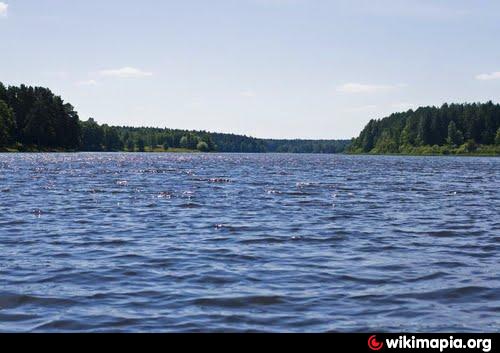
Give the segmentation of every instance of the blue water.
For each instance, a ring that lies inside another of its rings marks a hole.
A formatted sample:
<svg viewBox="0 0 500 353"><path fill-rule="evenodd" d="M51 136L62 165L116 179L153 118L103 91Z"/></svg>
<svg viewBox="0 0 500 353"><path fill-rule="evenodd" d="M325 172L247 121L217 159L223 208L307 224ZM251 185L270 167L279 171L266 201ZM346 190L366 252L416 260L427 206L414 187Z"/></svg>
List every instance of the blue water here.
<svg viewBox="0 0 500 353"><path fill-rule="evenodd" d="M500 158L343 156L337 155L211 154L100 154L0 154L0 331L112 331L168 332L215 331L323 332L330 331L500 331Z"/></svg>

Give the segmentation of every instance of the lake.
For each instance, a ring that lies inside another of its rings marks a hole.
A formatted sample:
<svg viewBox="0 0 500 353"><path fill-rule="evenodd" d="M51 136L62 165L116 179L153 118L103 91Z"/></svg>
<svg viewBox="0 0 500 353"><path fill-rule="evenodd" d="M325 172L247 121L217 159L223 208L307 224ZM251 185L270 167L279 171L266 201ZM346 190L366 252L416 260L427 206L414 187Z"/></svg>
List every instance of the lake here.
<svg viewBox="0 0 500 353"><path fill-rule="evenodd" d="M229 331L312 332L337 331L500 331L500 158L249 154L172 154L80 153L76 154L0 154L0 331L170 332Z"/></svg>

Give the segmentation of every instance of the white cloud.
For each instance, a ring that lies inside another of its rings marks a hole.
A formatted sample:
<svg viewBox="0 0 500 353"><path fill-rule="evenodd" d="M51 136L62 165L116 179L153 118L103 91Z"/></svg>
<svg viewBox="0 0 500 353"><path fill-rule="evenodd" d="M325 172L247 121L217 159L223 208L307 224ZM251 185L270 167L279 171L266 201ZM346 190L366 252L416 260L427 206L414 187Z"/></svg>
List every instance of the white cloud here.
<svg viewBox="0 0 500 353"><path fill-rule="evenodd" d="M98 82L96 80L90 79L92 80L86 80L77 82L77 85L80 86L94 86L98 85Z"/></svg>
<svg viewBox="0 0 500 353"><path fill-rule="evenodd" d="M493 80L500 79L500 72L496 71L498 72L494 72L487 74L481 74L476 76L476 79L479 80Z"/></svg>
<svg viewBox="0 0 500 353"><path fill-rule="evenodd" d="M7 15L8 7L9 5L3 2L0 2L0 17L6 17Z"/></svg>
<svg viewBox="0 0 500 353"><path fill-rule="evenodd" d="M102 76L108 77L125 78L140 78L149 77L153 75L153 73L151 72L144 71L136 68L130 67L125 67L117 69L103 70L98 73Z"/></svg>
<svg viewBox="0 0 500 353"><path fill-rule="evenodd" d="M381 92L389 90L407 86L402 84L394 85L383 85L373 84L351 83L347 83L337 87L337 92L346 93L355 93L353 94L362 93L374 93Z"/></svg>

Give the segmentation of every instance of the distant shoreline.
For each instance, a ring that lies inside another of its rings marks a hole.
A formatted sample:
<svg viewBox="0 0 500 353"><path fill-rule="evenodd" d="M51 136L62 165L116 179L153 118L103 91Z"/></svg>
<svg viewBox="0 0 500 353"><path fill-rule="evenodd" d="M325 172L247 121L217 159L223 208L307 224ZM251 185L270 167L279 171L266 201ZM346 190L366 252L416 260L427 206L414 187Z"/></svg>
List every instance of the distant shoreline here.
<svg viewBox="0 0 500 353"><path fill-rule="evenodd" d="M346 151L350 153L386 154L428 155L479 155L496 156L500 155L500 105L490 101L485 103L444 104L440 107L430 106L393 114L382 119L370 120L358 137L354 139Z"/></svg>
<svg viewBox="0 0 500 353"><path fill-rule="evenodd" d="M305 155L307 154L320 155L335 155L358 156L377 156L422 157L500 157L500 153L452 153L448 154L432 153L422 153L418 154L404 153L363 153L351 152L329 153L299 152L277 152L273 151L269 152L234 152L214 151L204 152L197 150L192 150L179 148L175 148L167 150L155 149L156 150L134 151L96 151L74 150L48 149L36 149L18 150L11 148L6 149L0 149L0 153L5 154L24 154L47 153L61 154L64 153L92 153L103 154L101 153L116 154L122 153L129 154L138 154L142 153L149 154L199 154L203 153L216 154L287 154Z"/></svg>
<svg viewBox="0 0 500 353"><path fill-rule="evenodd" d="M451 154L430 154L432 153L426 154L420 154L398 153L356 153L346 152L342 154L353 156L393 156L416 157L500 157L500 153L493 154L485 153L473 153Z"/></svg>
<svg viewBox="0 0 500 353"><path fill-rule="evenodd" d="M288 139L266 139L228 133L220 133L201 130L185 130L166 128L115 126L100 124L92 118L82 122L72 105L65 102L48 89L43 87L13 86L6 87L0 82L0 150L8 152L172 152L269 153L357 154L404 155L446 155L495 156L500 155L500 105L490 101L486 103L444 104L440 107L422 107L402 113L395 113L383 119L370 121L356 138L336 140Z"/></svg>

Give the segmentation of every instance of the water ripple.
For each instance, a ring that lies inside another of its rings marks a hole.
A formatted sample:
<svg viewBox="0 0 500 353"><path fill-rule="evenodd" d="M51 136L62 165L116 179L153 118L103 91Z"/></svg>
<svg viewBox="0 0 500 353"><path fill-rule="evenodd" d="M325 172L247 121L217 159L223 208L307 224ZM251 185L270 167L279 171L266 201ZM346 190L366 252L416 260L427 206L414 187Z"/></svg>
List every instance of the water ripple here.
<svg viewBox="0 0 500 353"><path fill-rule="evenodd" d="M500 158L341 156L316 155L172 154L81 153L77 154L0 154L0 331L15 332L112 332L287 331L499 331L500 281L498 260L500 253Z"/></svg>

